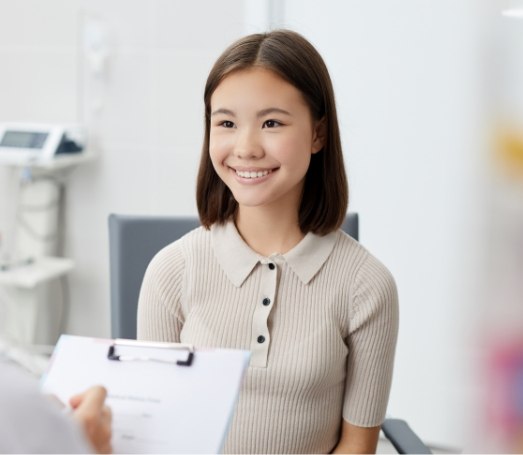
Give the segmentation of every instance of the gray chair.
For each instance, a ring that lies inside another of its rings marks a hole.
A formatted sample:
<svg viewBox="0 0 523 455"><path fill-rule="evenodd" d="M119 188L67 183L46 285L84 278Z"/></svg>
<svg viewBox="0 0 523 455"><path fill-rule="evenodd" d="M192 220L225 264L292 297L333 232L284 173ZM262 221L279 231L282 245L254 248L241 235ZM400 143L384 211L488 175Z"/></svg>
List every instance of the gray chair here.
<svg viewBox="0 0 523 455"><path fill-rule="evenodd" d="M199 220L194 217L139 216L110 214L109 220L110 272L111 306L111 334L113 338L136 339L137 311L139 292L147 265L156 253L164 247L200 225ZM381 428L398 453L416 453L423 454L431 452L412 431L405 421L397 419L386 419ZM343 225L342 229L358 241L359 235L359 223L358 214L353 213L348 215Z"/></svg>
<svg viewBox="0 0 523 455"><path fill-rule="evenodd" d="M136 339L137 309L139 293L146 268L155 254L164 247L200 225L199 219L187 217L135 216L110 214L109 219L110 275L111 301L111 334L113 338Z"/></svg>

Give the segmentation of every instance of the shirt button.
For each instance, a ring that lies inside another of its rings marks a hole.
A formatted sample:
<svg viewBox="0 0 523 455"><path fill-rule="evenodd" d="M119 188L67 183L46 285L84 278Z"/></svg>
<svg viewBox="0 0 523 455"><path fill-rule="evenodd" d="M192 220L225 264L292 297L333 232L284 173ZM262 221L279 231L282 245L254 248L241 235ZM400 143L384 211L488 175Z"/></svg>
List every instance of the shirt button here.
<svg viewBox="0 0 523 455"><path fill-rule="evenodd" d="M258 335L257 342L261 344L262 343L264 343L265 339L265 337L260 335L259 337Z"/></svg>
<svg viewBox="0 0 523 455"><path fill-rule="evenodd" d="M274 270L275 269L275 265L273 263L269 263L268 266L270 270Z"/></svg>
<svg viewBox="0 0 523 455"><path fill-rule="evenodd" d="M271 301L269 298L264 298L262 302L264 306L266 306L270 305Z"/></svg>

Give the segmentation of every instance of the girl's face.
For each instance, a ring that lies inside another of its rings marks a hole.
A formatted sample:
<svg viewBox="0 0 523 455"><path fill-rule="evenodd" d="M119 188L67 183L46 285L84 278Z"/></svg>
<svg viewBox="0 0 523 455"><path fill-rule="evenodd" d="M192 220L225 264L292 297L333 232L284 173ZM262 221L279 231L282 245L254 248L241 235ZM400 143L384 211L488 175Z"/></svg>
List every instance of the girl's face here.
<svg viewBox="0 0 523 455"><path fill-rule="evenodd" d="M255 67L234 72L227 76L218 86L211 97L210 156L215 170L231 191L239 205L248 207L269 206L287 208L291 206L298 210L305 177L312 154L321 150L323 143L320 123L313 120L311 113L300 91L270 70Z"/></svg>

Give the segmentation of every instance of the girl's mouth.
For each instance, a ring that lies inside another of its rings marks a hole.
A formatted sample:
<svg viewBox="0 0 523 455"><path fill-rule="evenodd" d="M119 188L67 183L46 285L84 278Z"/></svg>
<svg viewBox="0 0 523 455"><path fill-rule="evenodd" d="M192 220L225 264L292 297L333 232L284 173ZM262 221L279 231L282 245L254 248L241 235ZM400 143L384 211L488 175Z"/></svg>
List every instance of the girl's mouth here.
<svg viewBox="0 0 523 455"><path fill-rule="evenodd" d="M267 176L268 174L272 172L272 170L268 170L248 171L243 171L235 170L237 176L241 177L242 178L250 179L261 178Z"/></svg>

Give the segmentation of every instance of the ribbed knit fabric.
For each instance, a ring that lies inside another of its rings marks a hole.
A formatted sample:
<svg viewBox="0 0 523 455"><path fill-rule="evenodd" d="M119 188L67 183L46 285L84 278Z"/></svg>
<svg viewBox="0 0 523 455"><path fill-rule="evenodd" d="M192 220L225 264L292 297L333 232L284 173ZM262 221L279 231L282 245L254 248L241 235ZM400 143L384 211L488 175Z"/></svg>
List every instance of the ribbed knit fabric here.
<svg viewBox="0 0 523 455"><path fill-rule="evenodd" d="M140 339L191 343L198 347L219 347L251 350L251 362L242 386L236 410L224 448L224 453L328 453L337 445L342 418L355 425L367 427L380 425L384 418L390 389L398 324L398 304L396 287L390 272L361 245L340 230L323 237L308 234L293 250L283 255L276 254L266 258L259 256L244 243L233 224L213 226L210 232L200 227L159 252L148 267L141 290L138 313L138 335Z"/></svg>

